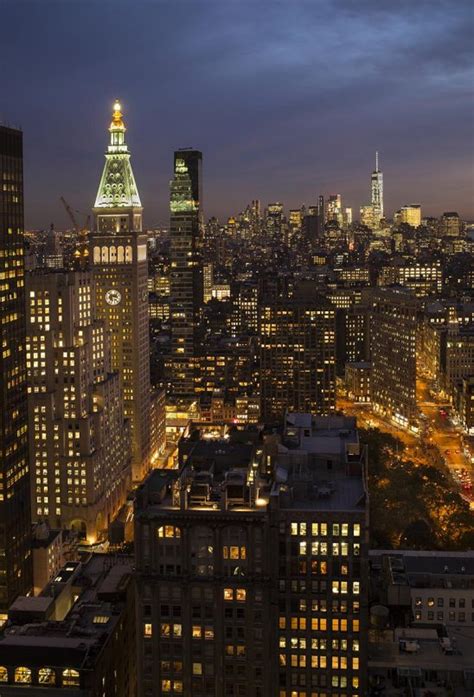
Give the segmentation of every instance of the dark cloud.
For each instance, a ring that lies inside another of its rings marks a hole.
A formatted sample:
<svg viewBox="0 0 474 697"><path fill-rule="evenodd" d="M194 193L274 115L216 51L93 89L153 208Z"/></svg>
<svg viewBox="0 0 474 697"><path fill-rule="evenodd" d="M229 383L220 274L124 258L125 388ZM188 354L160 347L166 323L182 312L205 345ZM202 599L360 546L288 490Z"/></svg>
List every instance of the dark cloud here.
<svg viewBox="0 0 474 697"><path fill-rule="evenodd" d="M173 148L191 145L204 149L206 213L223 216L243 207L251 198L280 199L289 207L314 201L319 192L341 191L348 205L359 206L369 196L368 183L375 149L381 150L389 211L414 198L434 215L447 208L472 217L473 149L472 58L473 7L471 1L399 0L395 4L378 0L296 0L284 3L277 0L92 0L80 2L73 0L0 0L0 64L2 71L1 118L22 123L25 132L27 220L32 226L65 221L57 199L62 193L83 211L92 204L101 169L110 105L115 95L123 98L134 165L149 223L167 220L167 199Z"/></svg>

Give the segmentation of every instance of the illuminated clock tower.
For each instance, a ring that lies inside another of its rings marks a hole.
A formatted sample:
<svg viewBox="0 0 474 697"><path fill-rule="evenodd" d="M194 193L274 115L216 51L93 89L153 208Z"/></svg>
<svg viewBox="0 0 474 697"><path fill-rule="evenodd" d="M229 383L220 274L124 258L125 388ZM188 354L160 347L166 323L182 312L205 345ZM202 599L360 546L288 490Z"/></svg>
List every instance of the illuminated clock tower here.
<svg viewBox="0 0 474 697"><path fill-rule="evenodd" d="M150 466L150 399L149 346L147 237L142 231L142 207L130 161L130 152L125 141L125 128L119 103L115 101L112 121L109 128L110 142L105 156L106 160L93 211L95 224L90 243L90 256L96 284L98 316L105 321L111 337L112 368L121 374L125 415L131 421L132 444L132 475L135 482L142 480Z"/></svg>

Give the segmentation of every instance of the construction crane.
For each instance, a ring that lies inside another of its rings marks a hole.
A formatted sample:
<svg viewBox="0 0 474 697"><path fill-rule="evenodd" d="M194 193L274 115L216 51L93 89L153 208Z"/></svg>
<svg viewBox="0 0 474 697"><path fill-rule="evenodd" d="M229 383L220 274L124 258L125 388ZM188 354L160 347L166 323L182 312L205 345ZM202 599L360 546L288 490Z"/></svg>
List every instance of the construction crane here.
<svg viewBox="0 0 474 697"><path fill-rule="evenodd" d="M80 229L75 213L81 213L77 209L73 209L68 203L62 195L60 199L72 223L77 236L76 248L74 254L74 263L83 269L87 264L89 252L88 247L88 236L90 228L90 224L91 216L87 215L84 226Z"/></svg>

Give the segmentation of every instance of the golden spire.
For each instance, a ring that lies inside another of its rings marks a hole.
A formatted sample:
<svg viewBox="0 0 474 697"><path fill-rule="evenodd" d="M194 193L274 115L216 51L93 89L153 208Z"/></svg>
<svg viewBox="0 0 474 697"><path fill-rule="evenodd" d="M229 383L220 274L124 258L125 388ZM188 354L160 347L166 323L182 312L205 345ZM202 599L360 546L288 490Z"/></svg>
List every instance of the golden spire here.
<svg viewBox="0 0 474 697"><path fill-rule="evenodd" d="M114 130L121 129L125 130L125 127L122 118L121 105L119 101L115 99L112 121L109 130Z"/></svg>

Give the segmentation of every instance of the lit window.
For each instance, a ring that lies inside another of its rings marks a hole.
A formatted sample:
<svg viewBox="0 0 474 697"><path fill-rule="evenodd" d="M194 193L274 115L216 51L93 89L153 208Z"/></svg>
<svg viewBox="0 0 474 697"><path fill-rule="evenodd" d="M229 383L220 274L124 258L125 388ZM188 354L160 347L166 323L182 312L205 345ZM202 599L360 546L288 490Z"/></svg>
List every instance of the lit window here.
<svg viewBox="0 0 474 697"><path fill-rule="evenodd" d="M54 685L56 680L54 669L46 667L39 669L38 678L38 683L43 684Z"/></svg>
<svg viewBox="0 0 474 697"><path fill-rule="evenodd" d="M80 679L79 672L73 669L68 668L68 669L63 670L62 675L62 686L80 686Z"/></svg>
<svg viewBox="0 0 474 697"><path fill-rule="evenodd" d="M30 684L32 681L32 677L31 670L26 667L17 667L15 670L15 683L21 683L26 684L24 683Z"/></svg>
<svg viewBox="0 0 474 697"><path fill-rule="evenodd" d="M233 600L233 589L231 588L224 588L224 600L229 601Z"/></svg>
<svg viewBox="0 0 474 697"><path fill-rule="evenodd" d="M179 528L174 526L160 526L157 530L157 536L161 538L165 537L168 538L180 538L181 532Z"/></svg>
<svg viewBox="0 0 474 697"><path fill-rule="evenodd" d="M8 671L6 667L4 666L0 666L0 682L8 682Z"/></svg>
<svg viewBox="0 0 474 697"><path fill-rule="evenodd" d="M151 637L152 635L152 624L150 623L145 623L144 626L144 636L147 637Z"/></svg>
<svg viewBox="0 0 474 697"><path fill-rule="evenodd" d="M236 589L236 600L239 601L245 601L246 599L246 590L244 589L238 589L240 588Z"/></svg>

